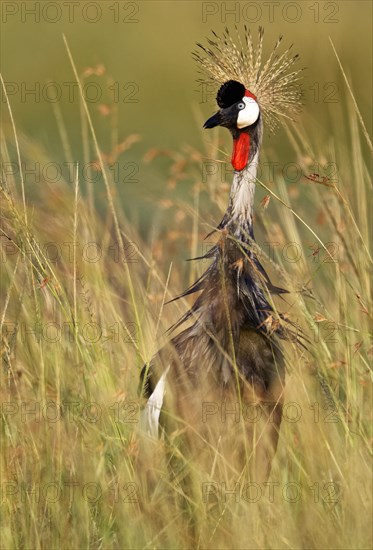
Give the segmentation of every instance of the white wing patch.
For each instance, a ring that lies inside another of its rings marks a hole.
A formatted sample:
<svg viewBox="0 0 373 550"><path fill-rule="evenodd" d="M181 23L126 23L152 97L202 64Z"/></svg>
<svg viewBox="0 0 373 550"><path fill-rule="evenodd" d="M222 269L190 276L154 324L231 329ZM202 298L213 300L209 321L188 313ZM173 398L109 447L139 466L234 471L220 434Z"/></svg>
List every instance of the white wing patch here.
<svg viewBox="0 0 373 550"><path fill-rule="evenodd" d="M159 424L159 420L161 409L162 409L165 391L166 379L167 374L170 368L169 365L159 380L153 392L149 398L144 409L140 412L140 427L147 435L155 439L158 439Z"/></svg>

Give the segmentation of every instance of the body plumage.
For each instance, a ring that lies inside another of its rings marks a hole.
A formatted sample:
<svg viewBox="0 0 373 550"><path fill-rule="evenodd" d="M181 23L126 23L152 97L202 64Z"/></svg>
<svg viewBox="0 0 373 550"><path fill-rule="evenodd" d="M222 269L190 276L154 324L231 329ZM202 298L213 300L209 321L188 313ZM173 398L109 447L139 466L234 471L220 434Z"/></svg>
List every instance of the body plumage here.
<svg viewBox="0 0 373 550"><path fill-rule="evenodd" d="M220 125L229 129L233 138L232 164L235 169L227 210L217 229L221 233L218 242L204 257L212 261L205 273L181 295L199 294L195 302L172 329L177 329L185 324L189 325L170 340L143 369L140 382L143 395L148 399L143 415L145 431L156 437L161 425L168 435L174 431L184 431L189 442L189 452L196 457L208 446L233 451L241 459L236 465L239 471L253 463L251 470L256 479L266 479L269 475L272 459L276 449L281 418L285 375L284 359L280 341L288 337L290 333L274 310L271 296L286 292L272 284L257 256L254 244L253 210L256 176L263 130L262 117L257 97L239 81L226 79L219 88L217 100L220 110L204 124L206 129ZM243 407L254 405L264 412L260 438L253 433L253 426L246 422L243 431L237 419L243 412ZM209 422L217 404L218 410L234 411L228 421ZM208 64L210 75L215 73ZM211 50L204 50L213 58Z"/></svg>

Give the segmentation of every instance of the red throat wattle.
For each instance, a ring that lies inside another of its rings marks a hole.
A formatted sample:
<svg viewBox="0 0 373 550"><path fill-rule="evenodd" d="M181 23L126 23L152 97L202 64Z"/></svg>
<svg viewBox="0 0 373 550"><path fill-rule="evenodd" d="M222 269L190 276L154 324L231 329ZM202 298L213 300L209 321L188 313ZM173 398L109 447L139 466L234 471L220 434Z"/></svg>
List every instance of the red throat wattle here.
<svg viewBox="0 0 373 550"><path fill-rule="evenodd" d="M249 159L250 145L250 137L248 133L242 132L237 139L233 139L233 150L232 154L231 161L233 167L236 171L240 171L244 169L247 164Z"/></svg>

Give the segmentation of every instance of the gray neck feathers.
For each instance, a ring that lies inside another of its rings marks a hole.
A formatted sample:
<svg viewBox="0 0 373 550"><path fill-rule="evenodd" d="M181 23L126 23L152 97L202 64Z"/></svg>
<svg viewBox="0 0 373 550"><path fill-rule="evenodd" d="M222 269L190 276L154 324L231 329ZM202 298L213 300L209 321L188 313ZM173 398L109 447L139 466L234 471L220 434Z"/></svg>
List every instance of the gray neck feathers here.
<svg viewBox="0 0 373 550"><path fill-rule="evenodd" d="M247 165L243 170L234 172L233 182L231 188L228 208L218 229L227 229L233 235L241 240L247 240L247 234L253 239L253 210L256 180L258 166L262 132L261 120L250 136L251 140L249 161Z"/></svg>
<svg viewBox="0 0 373 550"><path fill-rule="evenodd" d="M230 213L231 223L237 226L244 225L252 226L253 216L253 210L258 159L259 155L259 151L257 151L252 160L241 172L235 172L231 189L228 210Z"/></svg>

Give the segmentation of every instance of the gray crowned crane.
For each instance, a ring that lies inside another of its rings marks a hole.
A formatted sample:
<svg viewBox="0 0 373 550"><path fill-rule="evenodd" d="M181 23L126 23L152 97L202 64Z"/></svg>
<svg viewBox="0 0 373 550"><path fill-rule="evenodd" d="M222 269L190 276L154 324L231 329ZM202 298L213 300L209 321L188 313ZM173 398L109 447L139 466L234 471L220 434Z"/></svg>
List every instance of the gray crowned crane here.
<svg viewBox="0 0 373 550"><path fill-rule="evenodd" d="M255 48L250 32L245 27L243 41L237 29L237 44L226 29L221 36L214 34L207 47L199 45L194 57L205 75L201 82L215 84L218 90L216 98L219 110L203 124L207 130L219 126L229 129L233 139L232 165L234 173L227 210L217 228L221 237L203 258L211 260L211 264L199 279L179 297L194 294L198 295L194 303L171 330L188 325L165 345L142 370L140 383L141 393L147 400L142 413L142 427L152 437L181 433L189 443L188 451L194 457L212 448L228 454L239 472L247 467L256 480L268 478L276 449L282 415L285 369L281 340L295 338L295 326L274 310L272 296L287 292L273 285L257 256L253 228L253 210L257 171L264 124L273 129L281 116L291 117L300 107L301 91L297 83L302 69L292 69L299 56L291 54L291 47L280 55L278 51L282 38L278 39L267 61L262 63L263 29L259 28L259 38ZM260 412L261 428L253 430L253 422L245 422L245 408L255 406Z"/></svg>

